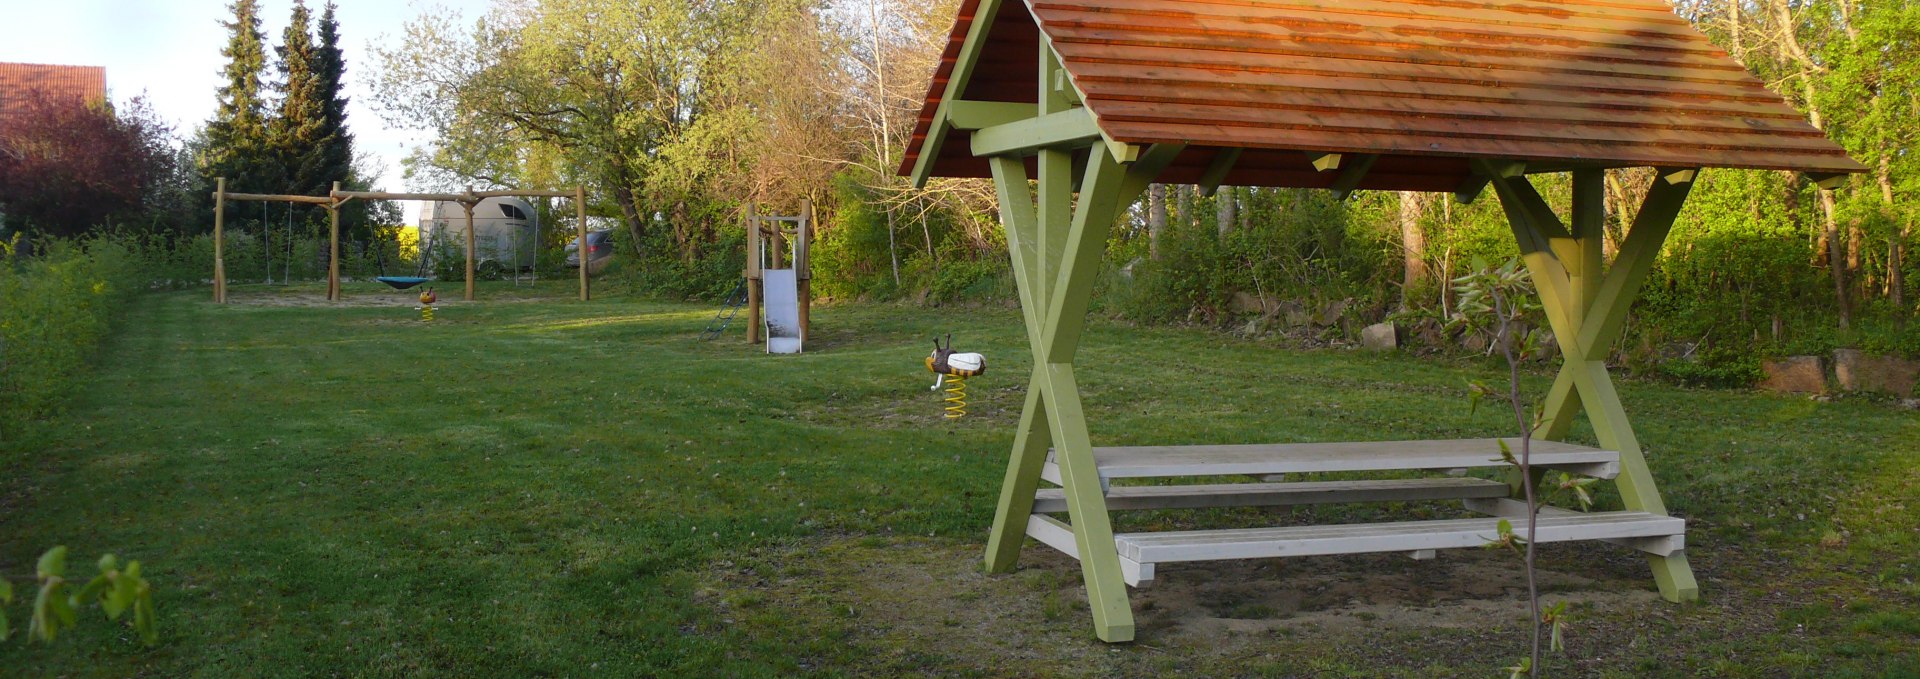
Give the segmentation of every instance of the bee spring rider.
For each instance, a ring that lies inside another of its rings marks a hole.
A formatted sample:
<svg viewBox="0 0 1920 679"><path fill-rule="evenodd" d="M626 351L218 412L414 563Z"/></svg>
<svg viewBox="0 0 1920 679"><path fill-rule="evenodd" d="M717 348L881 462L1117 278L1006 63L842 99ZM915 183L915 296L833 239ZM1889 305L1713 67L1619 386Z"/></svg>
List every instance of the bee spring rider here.
<svg viewBox="0 0 1920 679"><path fill-rule="evenodd" d="M420 294L419 299L422 305L421 308L423 322L433 320L433 315L434 311L432 306L437 300L437 295L433 288L430 287Z"/></svg>
<svg viewBox="0 0 1920 679"><path fill-rule="evenodd" d="M984 357L981 353L956 353L952 348L952 337L949 333L944 349L936 336L934 343L935 349L926 360L926 367L937 376L936 382L929 390L939 390L945 384L945 418L956 419L965 416L966 401L965 378L983 374L986 368Z"/></svg>

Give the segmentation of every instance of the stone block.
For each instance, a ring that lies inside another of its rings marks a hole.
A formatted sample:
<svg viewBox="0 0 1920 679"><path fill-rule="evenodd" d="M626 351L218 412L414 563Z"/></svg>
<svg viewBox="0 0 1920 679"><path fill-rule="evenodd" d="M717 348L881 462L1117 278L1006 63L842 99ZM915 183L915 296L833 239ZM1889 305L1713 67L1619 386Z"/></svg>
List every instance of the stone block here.
<svg viewBox="0 0 1920 679"><path fill-rule="evenodd" d="M1834 352L1834 369L1838 386L1842 391L1867 391L1907 397L1913 395L1916 383L1920 378L1920 362L1889 356L1869 355L1855 349L1839 349Z"/></svg>
<svg viewBox="0 0 1920 679"><path fill-rule="evenodd" d="M1762 366L1766 376L1759 388L1777 393L1824 393L1827 389L1825 362L1820 356L1794 356L1778 360L1764 361Z"/></svg>
<svg viewBox="0 0 1920 679"><path fill-rule="evenodd" d="M1372 351L1393 351L1398 347L1397 332L1394 324L1390 322L1383 322L1366 327L1361 334L1361 342L1362 348Z"/></svg>

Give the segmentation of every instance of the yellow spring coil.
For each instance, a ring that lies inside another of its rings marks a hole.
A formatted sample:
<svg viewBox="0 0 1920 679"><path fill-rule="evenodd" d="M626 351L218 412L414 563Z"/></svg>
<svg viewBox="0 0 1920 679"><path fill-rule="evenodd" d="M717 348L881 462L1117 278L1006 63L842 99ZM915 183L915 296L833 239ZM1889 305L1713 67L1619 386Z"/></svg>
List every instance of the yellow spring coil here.
<svg viewBox="0 0 1920 679"><path fill-rule="evenodd" d="M422 322L432 321L433 319L434 310L432 306L422 306Z"/></svg>
<svg viewBox="0 0 1920 679"><path fill-rule="evenodd" d="M957 419L965 416L967 407L965 385L965 377L960 375L947 375L944 401L948 404L944 407L946 419Z"/></svg>

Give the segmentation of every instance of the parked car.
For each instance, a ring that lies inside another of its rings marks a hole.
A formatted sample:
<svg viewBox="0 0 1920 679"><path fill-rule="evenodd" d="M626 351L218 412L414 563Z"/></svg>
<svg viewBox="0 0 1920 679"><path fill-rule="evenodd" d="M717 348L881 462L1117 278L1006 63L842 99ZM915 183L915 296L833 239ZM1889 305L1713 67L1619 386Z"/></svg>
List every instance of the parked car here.
<svg viewBox="0 0 1920 679"><path fill-rule="evenodd" d="M613 256L613 229L588 232L587 239L589 256L587 268L589 275L596 275L602 271ZM570 268L578 267L580 263L579 250L579 238L576 238L565 247L565 265Z"/></svg>

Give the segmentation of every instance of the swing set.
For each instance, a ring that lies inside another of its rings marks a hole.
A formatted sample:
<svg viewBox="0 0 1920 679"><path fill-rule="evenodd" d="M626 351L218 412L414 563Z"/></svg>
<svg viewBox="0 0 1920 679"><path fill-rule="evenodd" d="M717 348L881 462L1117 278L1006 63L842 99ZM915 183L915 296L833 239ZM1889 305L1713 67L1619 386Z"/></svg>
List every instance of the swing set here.
<svg viewBox="0 0 1920 679"><path fill-rule="evenodd" d="M286 202L289 210L289 247L291 252L291 209L294 204L319 205L327 210L329 221L329 248L327 282L327 300L337 302L341 298L339 265L340 243L339 209L354 199L387 201L402 200L454 202L462 206L465 217L465 236L464 240L465 274L464 301L475 300L475 272L476 252L473 210L483 200L496 197L572 198L576 209L578 237L582 243L586 243L585 188L577 187L571 191L507 190L475 192L470 186L464 193L404 193L342 190L340 182L334 182L327 196L310 196L279 194L232 193L226 191L226 177L216 179L214 238L214 302L227 303L227 281L224 257L224 218L226 201ZM424 276L383 276L375 279L402 291L431 280ZM579 297L583 302L590 299L589 271L582 265L579 274ZM263 204L263 232L266 212ZM286 266L290 272L291 253Z"/></svg>

